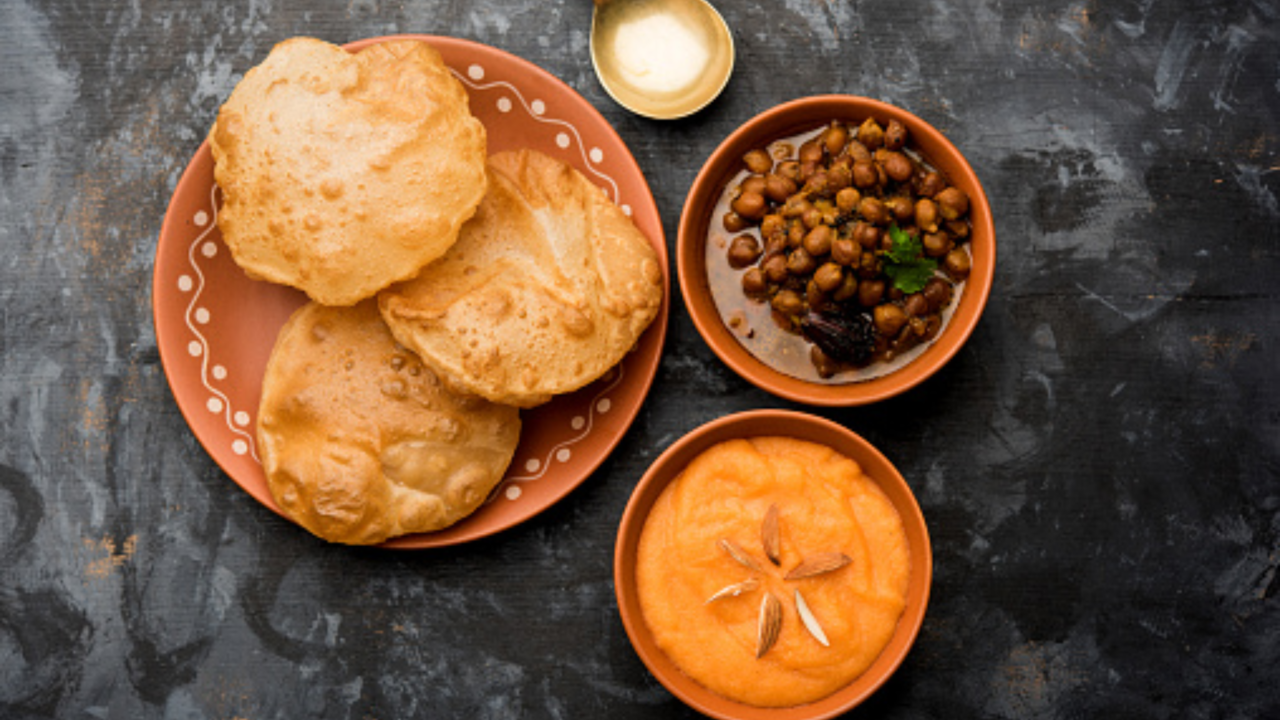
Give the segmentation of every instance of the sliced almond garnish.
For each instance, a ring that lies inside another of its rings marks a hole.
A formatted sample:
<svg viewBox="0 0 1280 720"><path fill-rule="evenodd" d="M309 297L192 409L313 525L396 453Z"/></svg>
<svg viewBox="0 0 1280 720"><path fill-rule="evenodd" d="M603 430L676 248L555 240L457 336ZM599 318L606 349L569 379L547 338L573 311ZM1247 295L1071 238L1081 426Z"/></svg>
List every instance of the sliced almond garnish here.
<svg viewBox="0 0 1280 720"><path fill-rule="evenodd" d="M704 604L709 604L722 598L731 597L735 597L745 592L753 591L759 587L759 581L754 578L750 578L742 582L732 584L718 591L706 600Z"/></svg>
<svg viewBox="0 0 1280 720"><path fill-rule="evenodd" d="M762 569L760 566L743 548L733 541L728 539L722 539L718 541L718 545L735 560L751 570L758 571Z"/></svg>
<svg viewBox="0 0 1280 720"><path fill-rule="evenodd" d="M830 644L824 632L809 608L798 589L795 592L796 609L803 625L816 640L825 647L829 647Z"/></svg>
<svg viewBox="0 0 1280 720"><path fill-rule="evenodd" d="M765 592L760 609L758 632L758 643L756 655L757 659L762 657L775 645L780 633L782 620L781 603L771 592Z"/></svg>
<svg viewBox="0 0 1280 720"><path fill-rule="evenodd" d="M769 506L762 524L762 543L764 551L767 556L774 565L780 565L780 540L779 509L775 504Z"/></svg>
<svg viewBox="0 0 1280 720"><path fill-rule="evenodd" d="M851 562L851 558L843 553L837 552L824 552L807 558L785 575L784 580L794 580L806 578L830 572L843 567Z"/></svg>

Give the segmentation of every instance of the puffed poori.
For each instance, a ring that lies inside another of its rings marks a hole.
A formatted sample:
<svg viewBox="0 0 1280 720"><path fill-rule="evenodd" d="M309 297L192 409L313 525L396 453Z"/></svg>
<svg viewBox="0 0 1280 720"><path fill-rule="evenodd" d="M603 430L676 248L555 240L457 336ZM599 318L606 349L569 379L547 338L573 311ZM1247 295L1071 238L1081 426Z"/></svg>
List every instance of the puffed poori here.
<svg viewBox="0 0 1280 720"><path fill-rule="evenodd" d="M443 529L475 511L503 476L517 447L521 425L518 409L450 391L413 354L396 343L380 317L375 301L369 300L352 307L328 307L312 302L296 311L279 333L264 377L258 427L263 466L272 496L286 515L322 539L349 544L376 544L394 536Z"/></svg>
<svg viewBox="0 0 1280 720"><path fill-rule="evenodd" d="M571 166L531 149L497 153L489 159L489 190L474 217L464 225L457 242L444 256L424 268L415 279L394 285L379 294L379 307L393 334L451 385L501 403L531 408L558 394L574 391L598 378L623 358L658 312L663 295L663 275L656 252L630 218L595 185Z"/></svg>
<svg viewBox="0 0 1280 720"><path fill-rule="evenodd" d="M297 287L326 305L352 305L394 282L408 278L449 248L486 191L485 159L487 152L485 128L470 112L467 93L434 48L420 41L402 40L375 44L355 54L313 38L293 38L276 45L265 60L245 75L220 110L209 139L223 201L217 223L234 259L251 277Z"/></svg>

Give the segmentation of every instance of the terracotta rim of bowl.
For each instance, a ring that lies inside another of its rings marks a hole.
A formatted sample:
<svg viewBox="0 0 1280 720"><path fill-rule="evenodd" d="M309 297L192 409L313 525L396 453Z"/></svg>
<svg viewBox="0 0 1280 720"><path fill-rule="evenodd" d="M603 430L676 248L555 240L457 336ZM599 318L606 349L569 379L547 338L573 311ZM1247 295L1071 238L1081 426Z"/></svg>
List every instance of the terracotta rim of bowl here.
<svg viewBox="0 0 1280 720"><path fill-rule="evenodd" d="M702 166L689 191L679 223L676 254L681 293L696 328L717 356L738 374L760 388L784 398L817 406L854 406L886 399L917 386L947 363L967 341L976 326L988 300L994 276L996 249L994 224L988 198L975 172L957 148L938 130L909 111L876 100L850 95L825 95L796 99L767 110L743 124L721 143ZM739 169L738 159L761 139L770 140L814 128L835 118L863 118L873 115L880 119L897 118L907 127L916 148L955 185L969 194L972 237L969 246L973 265L963 294L944 332L915 360L888 375L866 381L829 385L809 382L781 373L754 357L723 323L709 290L705 267L705 243L711 215L722 188Z"/></svg>
<svg viewBox="0 0 1280 720"><path fill-rule="evenodd" d="M913 492L897 469L879 450L854 432L834 422L806 413L783 410L756 410L731 415L709 422L678 439L653 462L633 491L622 518L615 547L614 582L620 615L633 647L647 668L672 694L697 711L720 720L823 720L840 715L861 703L890 678L904 660L920 631L928 604L933 571L932 552L927 525ZM697 454L715 444L732 438L771 436L786 436L826 444L855 459L866 474L882 488L902 517L910 548L912 567L906 606L893 637L870 668L852 683L833 694L814 703L784 708L764 708L742 704L714 693L688 678L656 645L646 627L634 584L635 562L640 533L650 508L662 491Z"/></svg>

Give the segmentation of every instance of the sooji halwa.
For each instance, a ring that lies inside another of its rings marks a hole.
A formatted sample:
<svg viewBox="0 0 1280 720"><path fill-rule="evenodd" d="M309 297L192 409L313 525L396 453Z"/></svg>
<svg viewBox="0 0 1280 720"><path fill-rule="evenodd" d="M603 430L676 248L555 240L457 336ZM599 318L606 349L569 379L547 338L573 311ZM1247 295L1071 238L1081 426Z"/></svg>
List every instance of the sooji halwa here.
<svg viewBox="0 0 1280 720"><path fill-rule="evenodd" d="M858 463L825 445L786 437L758 437L721 442L698 455L660 495L645 521L637 550L636 577L641 611L658 647L689 677L719 695L759 707L789 707L823 699L854 681L873 664L892 638L904 610L912 568L909 545L901 516L880 487L863 473Z"/></svg>
<svg viewBox="0 0 1280 720"><path fill-rule="evenodd" d="M940 332L955 305L971 264L966 242L970 234L969 198L912 149L906 128L895 119L884 128L872 117L855 129L836 119L825 127L779 140L744 154L744 169L727 187L715 212L707 246L709 283L720 314L754 356L784 373L810 381L845 382L882 376L911 360Z"/></svg>

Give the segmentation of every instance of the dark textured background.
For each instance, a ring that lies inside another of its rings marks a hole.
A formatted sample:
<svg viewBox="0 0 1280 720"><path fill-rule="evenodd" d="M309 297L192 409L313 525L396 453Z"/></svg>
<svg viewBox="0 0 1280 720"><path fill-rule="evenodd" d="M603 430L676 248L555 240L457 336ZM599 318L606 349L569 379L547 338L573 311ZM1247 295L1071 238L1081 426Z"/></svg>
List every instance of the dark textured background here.
<svg viewBox="0 0 1280 720"><path fill-rule="evenodd" d="M216 467L187 429L166 385L149 316L152 257L169 196L224 97L276 41L302 33L338 42L398 32L450 34L497 46L545 67L579 91L614 124L648 175L673 246L676 219L699 164L738 123L781 100L844 91L897 103L933 122L966 153L992 197L1000 246L995 289L980 328L948 368L906 396L870 407L824 412L878 444L916 490L932 531L936 564L932 603L917 645L897 675L854 716L895 718L1280 717L1280 293L1280 6L1277 2L949 0L720 2L737 40L740 66L724 97L693 119L660 124L625 114L605 96L589 68L589 1L2 0L0 14L0 718L628 718L693 716L650 677L627 643L612 596L611 559L617 519L646 464L684 431L734 410L788 405L738 380L701 343L675 293L668 343L654 391L612 459L566 499L525 525L478 543L444 551L392 552L325 546L255 503Z"/></svg>

